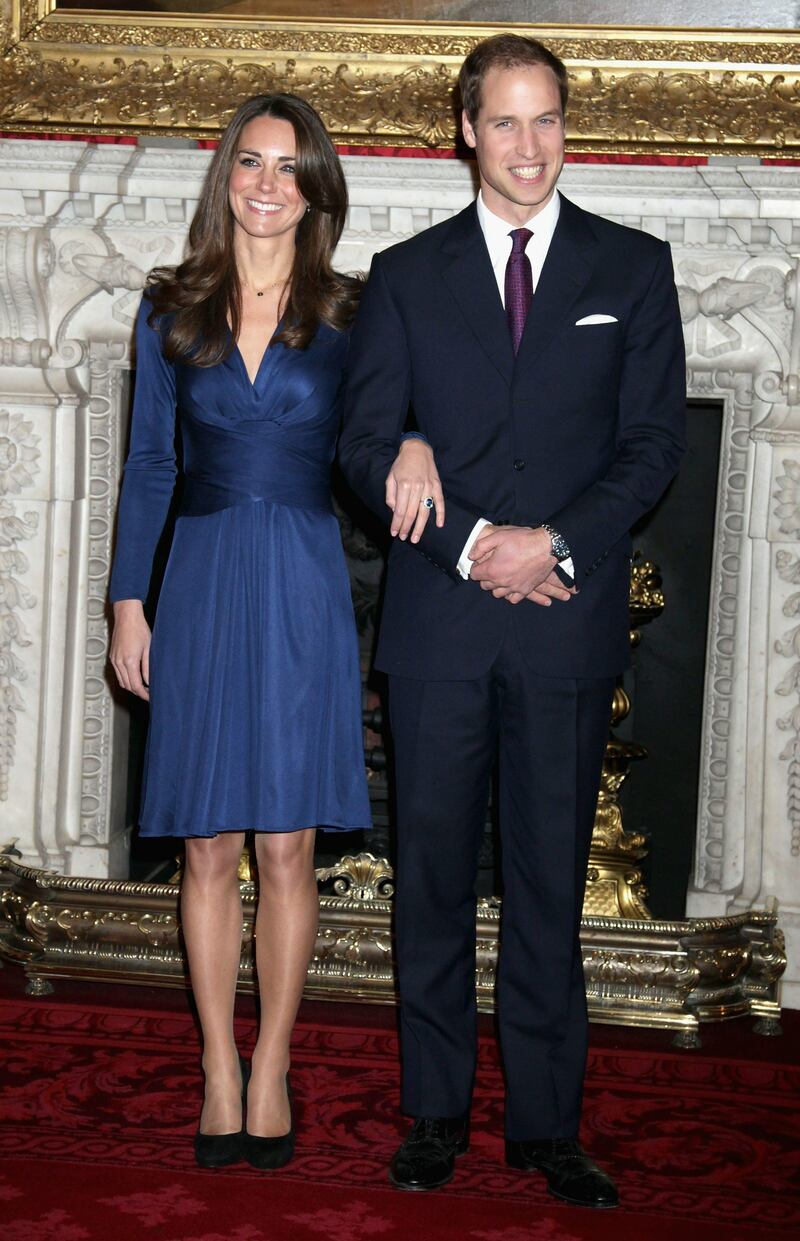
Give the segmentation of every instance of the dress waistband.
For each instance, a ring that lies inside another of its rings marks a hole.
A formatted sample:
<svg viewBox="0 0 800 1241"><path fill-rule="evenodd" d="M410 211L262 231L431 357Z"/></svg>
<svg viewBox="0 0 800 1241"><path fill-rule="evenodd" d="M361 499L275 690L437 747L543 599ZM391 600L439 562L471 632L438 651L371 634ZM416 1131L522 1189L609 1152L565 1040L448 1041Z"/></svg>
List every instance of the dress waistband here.
<svg viewBox="0 0 800 1241"><path fill-rule="evenodd" d="M249 484L244 488L213 483L186 475L179 510L179 516L197 516L206 515L228 508L263 501L305 509L333 513L333 508L328 484L316 485L308 480L300 484L289 479L283 484L273 483L263 486Z"/></svg>
<svg viewBox="0 0 800 1241"><path fill-rule="evenodd" d="M184 459L184 489L179 511L184 516L206 515L226 508L264 501L300 508L333 512L330 493L330 461L319 455L318 439L306 429L283 428L265 421L242 421L223 428L186 418L182 424Z"/></svg>

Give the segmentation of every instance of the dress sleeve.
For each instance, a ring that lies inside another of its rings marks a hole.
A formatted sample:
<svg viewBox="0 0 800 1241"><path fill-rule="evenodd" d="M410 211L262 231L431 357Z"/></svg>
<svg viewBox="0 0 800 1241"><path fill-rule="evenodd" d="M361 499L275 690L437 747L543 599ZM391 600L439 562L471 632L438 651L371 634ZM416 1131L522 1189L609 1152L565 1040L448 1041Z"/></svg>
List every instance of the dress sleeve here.
<svg viewBox="0 0 800 1241"><path fill-rule="evenodd" d="M160 333L146 322L152 306L145 294L139 309L136 327L136 372L129 455L125 467L118 514L117 542L109 593L111 602L127 599L145 599L148 592L156 548L165 524L175 484L176 472L175 438L176 400L174 365L163 358Z"/></svg>

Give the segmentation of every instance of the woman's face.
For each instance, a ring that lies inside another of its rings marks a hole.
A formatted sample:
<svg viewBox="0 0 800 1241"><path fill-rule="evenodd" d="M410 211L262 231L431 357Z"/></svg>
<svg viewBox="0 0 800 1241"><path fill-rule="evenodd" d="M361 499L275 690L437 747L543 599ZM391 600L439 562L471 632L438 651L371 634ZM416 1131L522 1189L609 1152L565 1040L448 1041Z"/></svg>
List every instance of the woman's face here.
<svg viewBox="0 0 800 1241"><path fill-rule="evenodd" d="M235 232L241 231L251 238L276 238L294 232L307 207L296 185L296 141L293 127L288 121L270 116L260 116L249 121L243 128L229 181L229 203L235 222Z"/></svg>

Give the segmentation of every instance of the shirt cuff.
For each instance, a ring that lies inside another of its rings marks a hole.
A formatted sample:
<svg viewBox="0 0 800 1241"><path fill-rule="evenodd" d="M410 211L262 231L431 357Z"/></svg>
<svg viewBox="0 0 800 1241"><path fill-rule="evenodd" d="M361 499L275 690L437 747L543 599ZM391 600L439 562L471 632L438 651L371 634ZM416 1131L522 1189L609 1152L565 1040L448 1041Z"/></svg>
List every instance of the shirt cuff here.
<svg viewBox="0 0 800 1241"><path fill-rule="evenodd" d="M570 556L563 561L557 563L555 567L555 572L564 585L571 589L575 584L575 574L573 561Z"/></svg>
<svg viewBox="0 0 800 1241"><path fill-rule="evenodd" d="M472 562L469 558L469 553L480 534L485 527L492 524L488 519L480 518L475 524L466 541L456 566L457 573L464 579L468 580L471 575Z"/></svg>

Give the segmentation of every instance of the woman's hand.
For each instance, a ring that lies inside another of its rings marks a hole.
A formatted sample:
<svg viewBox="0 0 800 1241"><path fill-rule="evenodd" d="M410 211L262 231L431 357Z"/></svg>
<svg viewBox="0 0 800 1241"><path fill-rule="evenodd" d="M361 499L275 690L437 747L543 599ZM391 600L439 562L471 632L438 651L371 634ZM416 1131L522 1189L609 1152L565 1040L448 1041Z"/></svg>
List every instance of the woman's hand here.
<svg viewBox="0 0 800 1241"><path fill-rule="evenodd" d="M149 700L149 654L151 638L151 631L145 619L141 600L120 600L114 604L114 624L109 657L120 686L145 700Z"/></svg>
<svg viewBox="0 0 800 1241"><path fill-rule="evenodd" d="M417 543L422 535L432 509L421 502L427 497L432 497L436 515L436 527L443 527L445 520L445 503L432 449L427 443L417 438L411 438L402 442L398 454L387 476L385 497L387 506L392 510L391 534L404 540L410 535L411 543Z"/></svg>

